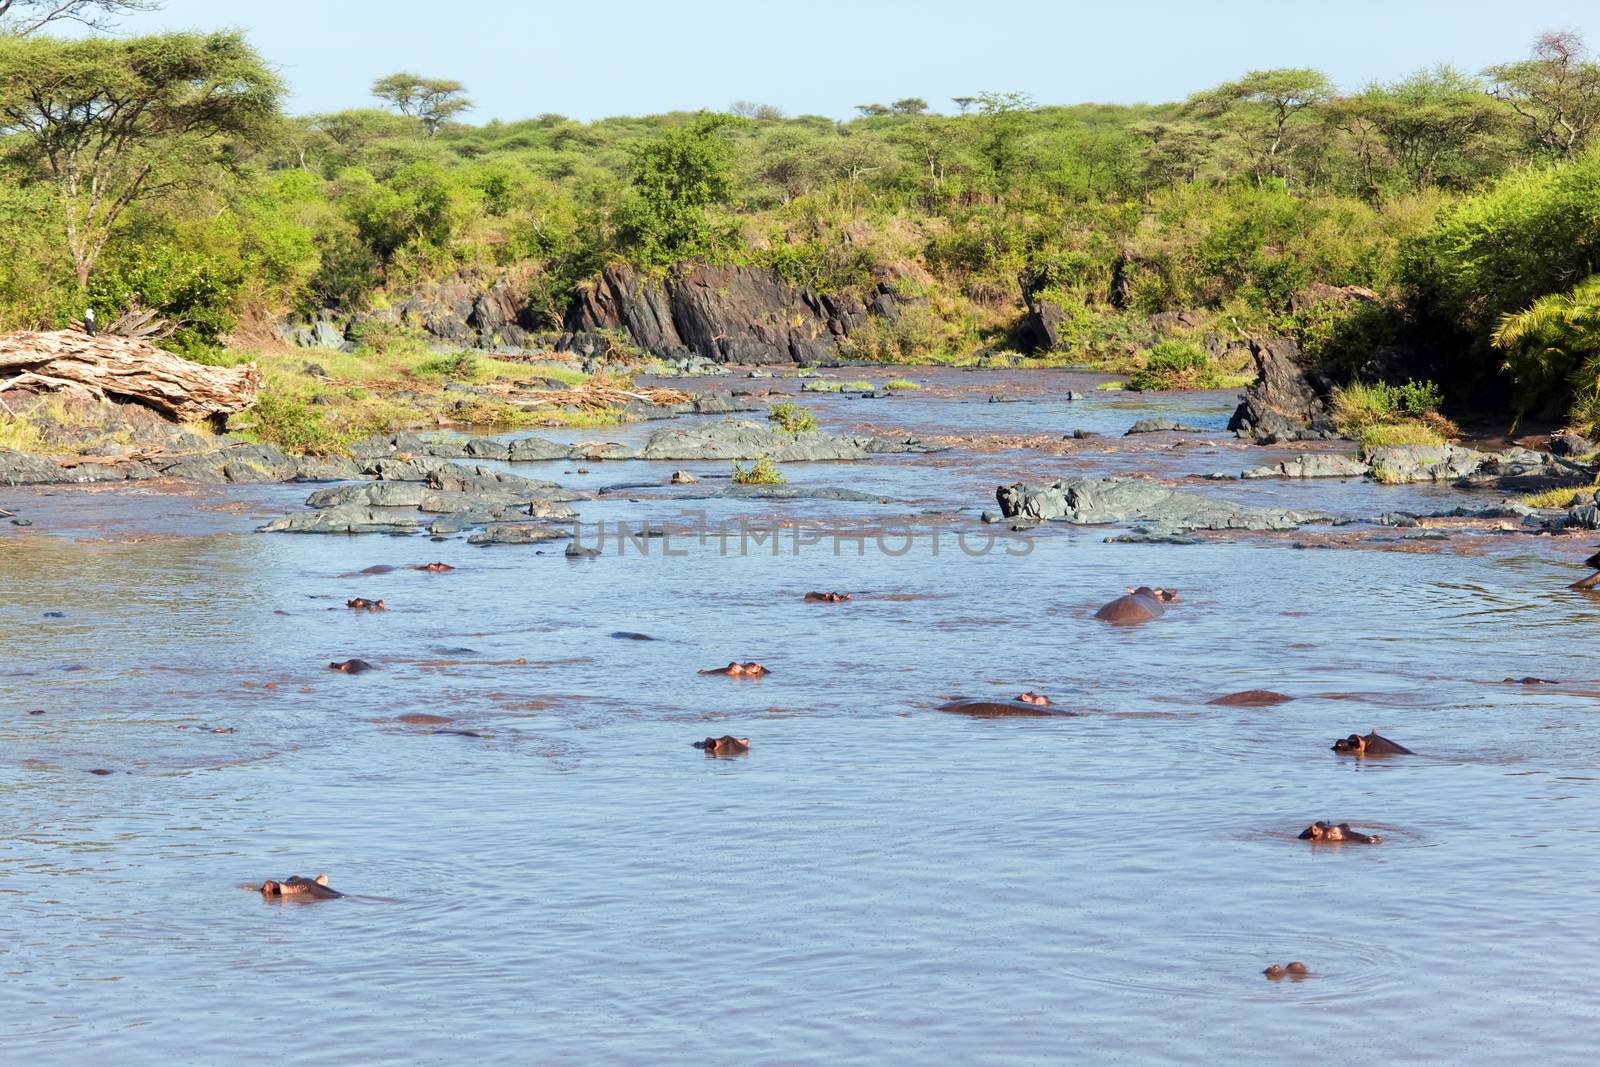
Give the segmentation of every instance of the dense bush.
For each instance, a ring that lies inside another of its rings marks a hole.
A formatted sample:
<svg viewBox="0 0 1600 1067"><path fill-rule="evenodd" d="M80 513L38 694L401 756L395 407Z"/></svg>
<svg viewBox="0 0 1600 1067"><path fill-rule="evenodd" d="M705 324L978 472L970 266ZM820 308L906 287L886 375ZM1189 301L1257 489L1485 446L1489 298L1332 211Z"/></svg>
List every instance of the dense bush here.
<svg viewBox="0 0 1600 1067"><path fill-rule="evenodd" d="M1174 339L1158 342L1145 356L1144 365L1129 376L1128 387L1140 391L1151 391L1213 388L1217 382L1216 373L1206 352L1192 342Z"/></svg>

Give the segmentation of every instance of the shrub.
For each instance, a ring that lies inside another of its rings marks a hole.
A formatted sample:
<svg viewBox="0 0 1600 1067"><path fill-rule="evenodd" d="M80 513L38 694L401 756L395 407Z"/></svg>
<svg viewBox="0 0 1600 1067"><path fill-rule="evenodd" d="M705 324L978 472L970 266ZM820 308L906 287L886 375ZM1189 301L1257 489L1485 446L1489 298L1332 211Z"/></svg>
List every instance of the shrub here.
<svg viewBox="0 0 1600 1067"><path fill-rule="evenodd" d="M170 245L158 245L151 248L138 247L97 274L89 288L89 303L98 309L102 322L108 322L136 304L155 311L178 326L163 345L181 354L198 354L219 349L223 335L234 326L233 301L243 280L237 265Z"/></svg>
<svg viewBox="0 0 1600 1067"><path fill-rule="evenodd" d="M260 441L293 453L326 454L339 451L343 448L339 434L328 424L321 413L301 398L275 392L263 392L249 411L253 435Z"/></svg>
<svg viewBox="0 0 1600 1067"><path fill-rule="evenodd" d="M762 456L750 468L744 468L735 460L732 464L732 482L737 485L777 485L786 483L786 478L769 457Z"/></svg>
<svg viewBox="0 0 1600 1067"><path fill-rule="evenodd" d="M1359 434L1375 426L1413 421L1430 429L1434 437L1454 431L1454 426L1436 412L1442 400L1439 385L1427 380L1421 382L1409 381L1402 385L1355 382L1335 389L1332 400L1332 413L1338 429L1347 434ZM1389 442L1391 443L1434 443L1420 442Z"/></svg>
<svg viewBox="0 0 1600 1067"><path fill-rule="evenodd" d="M1524 311L1502 317L1492 335L1492 344L1504 354L1503 368L1512 374L1522 410L1556 404L1571 397L1574 417L1586 430L1594 428L1596 408L1600 406L1600 274L1586 279L1568 292L1541 297Z"/></svg>
<svg viewBox="0 0 1600 1067"><path fill-rule="evenodd" d="M1181 340L1167 340L1156 344L1146 355L1144 365L1129 376L1128 387L1140 391L1153 391L1214 388L1218 382L1208 354L1192 342Z"/></svg>
<svg viewBox="0 0 1600 1067"><path fill-rule="evenodd" d="M794 434L817 430L816 418L809 412L799 408L792 402L769 403L768 420L785 432Z"/></svg>
<svg viewBox="0 0 1600 1067"><path fill-rule="evenodd" d="M905 379L893 379L884 383L884 388L891 390L918 390L922 388L921 384Z"/></svg>

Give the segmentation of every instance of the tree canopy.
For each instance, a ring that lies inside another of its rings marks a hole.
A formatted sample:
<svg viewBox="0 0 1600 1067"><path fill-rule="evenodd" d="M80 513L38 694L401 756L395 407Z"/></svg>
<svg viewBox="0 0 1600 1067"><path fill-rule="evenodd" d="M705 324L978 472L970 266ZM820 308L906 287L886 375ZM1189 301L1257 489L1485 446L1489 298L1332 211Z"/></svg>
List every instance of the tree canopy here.
<svg viewBox="0 0 1600 1067"><path fill-rule="evenodd" d="M459 82L446 79L426 78L407 72L398 72L374 81L372 89L373 95L389 103L403 114L419 120L430 137L435 135L442 126L457 115L472 108L472 103L464 94L464 86Z"/></svg>

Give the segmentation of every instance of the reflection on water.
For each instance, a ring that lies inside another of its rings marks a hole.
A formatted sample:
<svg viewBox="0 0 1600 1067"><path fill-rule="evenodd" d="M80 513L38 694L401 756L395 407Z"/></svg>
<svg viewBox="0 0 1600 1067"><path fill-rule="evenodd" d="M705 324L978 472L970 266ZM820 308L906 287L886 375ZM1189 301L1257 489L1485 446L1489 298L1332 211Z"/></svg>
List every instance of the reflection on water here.
<svg viewBox="0 0 1600 1067"><path fill-rule="evenodd" d="M688 543L684 557L625 555L573 563L554 551L396 538L252 536L254 518L192 506L232 498L267 511L299 502L305 487L267 487L178 500L147 494L17 493L39 525L0 540L0 789L7 835L0 856L0 1040L28 1063L211 1061L263 1053L294 1062L1036 1062L1043 1059L1229 1061L1267 1049L1327 1062L1589 1060L1599 998L1581 978L1595 950L1600 668L1580 651L1600 614L1545 542L1510 538L1479 555L1294 550L1271 538L1177 548L1103 543L1105 530L1039 530L1027 556L806 551L741 555ZM793 466L795 483L870 488L969 519L1001 480L1107 469L1127 460L1004 452ZM684 514L876 521L908 507L816 501L639 501L622 492L583 506L584 519L658 520ZM1002 427L1032 404L983 404L1000 375L944 397L821 401L825 425L844 426L851 405L968 430ZM1089 614L1126 585L1149 580L1184 591L1165 618L1135 631L1103 627ZM1031 689L1085 716L972 720L933 710L949 697L1003 700ZM265 906L241 884L324 872L348 898L302 907ZM1416 490L1242 483L1204 491L1293 494L1319 508L1341 493L1365 511ZM1379 847L1315 848L1293 836L1316 818L1384 829ZM1422 755L1360 762L1328 751L1335 738L1375 728ZM670 464L590 464L594 481L663 481ZM1298 698L1268 709L1208 706L1216 695L1267 687ZM707 759L689 743L724 732L752 738L747 758ZM77 539L114 514L120 529L189 533L133 543ZM751 682L695 674L738 657L773 670ZM336 577L373 565L437 560L458 570ZM1303 983L1268 983L1262 967L1304 959L1315 975ZM848 605L802 604L808 589L855 590ZM1229 398L1198 394L1181 417L1225 411ZM386 614L345 611L354 595L384 597ZM379 669L349 677L325 666L353 656ZM1115 419L1171 411L1153 399ZM677 464L716 476L726 464Z"/></svg>

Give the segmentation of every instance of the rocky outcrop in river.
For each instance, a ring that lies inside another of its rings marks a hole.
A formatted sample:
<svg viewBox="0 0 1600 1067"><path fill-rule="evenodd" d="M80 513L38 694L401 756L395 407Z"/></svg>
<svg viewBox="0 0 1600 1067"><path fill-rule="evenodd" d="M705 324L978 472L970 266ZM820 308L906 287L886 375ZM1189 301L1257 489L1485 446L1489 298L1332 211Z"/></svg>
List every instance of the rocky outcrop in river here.
<svg viewBox="0 0 1600 1067"><path fill-rule="evenodd" d="M1308 523L1331 521L1331 516L1315 512L1238 505L1198 493L1182 492L1142 478L1076 478L1036 488L1019 483L998 487L996 495L1003 519L1025 522L1059 521L1079 525L1146 524L1163 533L1177 533L1188 530L1289 530Z"/></svg>
<svg viewBox="0 0 1600 1067"><path fill-rule="evenodd" d="M1258 376L1255 384L1250 387L1228 425L1229 430L1260 443L1301 440L1331 439L1337 436L1327 407L1330 385L1311 369L1297 342L1287 336L1250 341L1250 349Z"/></svg>

